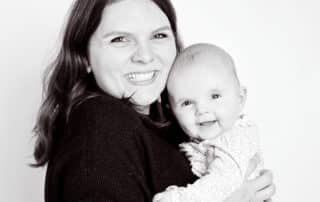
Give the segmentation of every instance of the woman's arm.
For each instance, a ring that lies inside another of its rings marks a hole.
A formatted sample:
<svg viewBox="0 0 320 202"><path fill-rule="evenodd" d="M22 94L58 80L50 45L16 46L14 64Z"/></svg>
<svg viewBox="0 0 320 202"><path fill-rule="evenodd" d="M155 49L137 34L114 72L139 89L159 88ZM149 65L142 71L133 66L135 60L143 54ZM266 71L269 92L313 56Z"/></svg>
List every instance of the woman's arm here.
<svg viewBox="0 0 320 202"><path fill-rule="evenodd" d="M270 201L270 199L275 193L275 186L273 183L272 175L271 171L267 170L263 174L255 179L244 182L239 189L238 189L229 196L224 202L257 202Z"/></svg>
<svg viewBox="0 0 320 202"><path fill-rule="evenodd" d="M271 201L271 197L275 194L276 188L274 183L273 182L273 176L271 171L269 170L264 170L261 174L261 175L251 180L247 180L235 191L223 202L258 202ZM246 179L254 172L259 162L256 158L252 158L249 163L249 165L246 172Z"/></svg>

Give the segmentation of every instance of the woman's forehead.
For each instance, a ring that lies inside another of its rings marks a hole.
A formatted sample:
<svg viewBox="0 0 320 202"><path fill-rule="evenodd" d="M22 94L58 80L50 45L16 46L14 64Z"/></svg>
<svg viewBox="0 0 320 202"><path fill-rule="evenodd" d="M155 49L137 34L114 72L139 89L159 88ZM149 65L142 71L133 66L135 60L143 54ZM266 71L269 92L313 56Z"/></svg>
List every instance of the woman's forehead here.
<svg viewBox="0 0 320 202"><path fill-rule="evenodd" d="M162 11L153 1L149 0L120 0L105 7L100 24L101 29L105 31L119 31L123 32L139 30L155 30L161 27L170 26L169 20L166 15Z"/></svg>

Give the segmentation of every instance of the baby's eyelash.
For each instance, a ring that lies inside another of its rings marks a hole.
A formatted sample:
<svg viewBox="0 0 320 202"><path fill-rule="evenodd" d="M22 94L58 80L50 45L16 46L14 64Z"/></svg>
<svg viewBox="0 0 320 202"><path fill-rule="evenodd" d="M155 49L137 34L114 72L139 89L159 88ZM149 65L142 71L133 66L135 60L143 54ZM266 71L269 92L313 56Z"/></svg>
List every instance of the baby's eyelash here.
<svg viewBox="0 0 320 202"><path fill-rule="evenodd" d="M192 101L188 100L184 101L181 103L181 105L182 107L191 105L192 103Z"/></svg>
<svg viewBox="0 0 320 202"><path fill-rule="evenodd" d="M212 94L211 97L213 99L217 99L221 97L221 95L217 94Z"/></svg>

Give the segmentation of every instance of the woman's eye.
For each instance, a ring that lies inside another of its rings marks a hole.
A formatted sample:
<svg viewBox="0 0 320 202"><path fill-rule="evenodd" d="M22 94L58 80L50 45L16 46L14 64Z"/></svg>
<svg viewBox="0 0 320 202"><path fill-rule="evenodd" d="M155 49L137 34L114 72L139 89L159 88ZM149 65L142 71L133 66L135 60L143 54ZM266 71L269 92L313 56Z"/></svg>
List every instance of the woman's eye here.
<svg viewBox="0 0 320 202"><path fill-rule="evenodd" d="M213 99L217 99L221 97L221 95L217 94L212 94L211 97Z"/></svg>
<svg viewBox="0 0 320 202"><path fill-rule="evenodd" d="M116 37L111 40L111 43L115 43L126 42L128 41L125 37L121 36L117 37Z"/></svg>
<svg viewBox="0 0 320 202"><path fill-rule="evenodd" d="M188 100L184 101L181 103L182 108L183 107L190 106L192 103L192 101Z"/></svg>
<svg viewBox="0 0 320 202"><path fill-rule="evenodd" d="M163 33L158 33L154 35L155 40L156 39L161 39L166 38L169 36L167 34Z"/></svg>

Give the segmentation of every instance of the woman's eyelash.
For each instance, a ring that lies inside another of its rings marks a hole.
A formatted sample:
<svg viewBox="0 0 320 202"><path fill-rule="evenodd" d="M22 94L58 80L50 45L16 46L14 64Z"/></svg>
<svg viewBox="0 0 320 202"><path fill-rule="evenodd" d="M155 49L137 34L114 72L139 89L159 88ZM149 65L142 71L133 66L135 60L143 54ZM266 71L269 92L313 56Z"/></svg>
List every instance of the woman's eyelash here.
<svg viewBox="0 0 320 202"><path fill-rule="evenodd" d="M123 42L127 40L124 39L126 38L122 36L114 38L111 40L111 43Z"/></svg>
<svg viewBox="0 0 320 202"><path fill-rule="evenodd" d="M155 38L159 39L166 38L169 36L165 33L158 33L154 35L154 39Z"/></svg>
<svg viewBox="0 0 320 202"><path fill-rule="evenodd" d="M127 38L123 36L121 36L113 38L110 42L112 43L116 43L125 42L129 40ZM153 36L155 39L160 39L167 38L168 36L168 34L164 33L158 33Z"/></svg>

